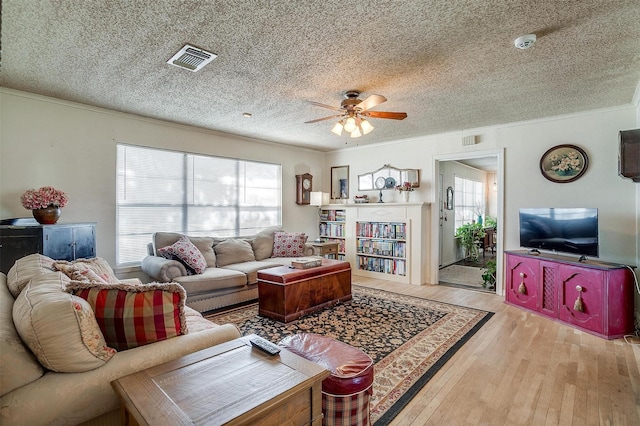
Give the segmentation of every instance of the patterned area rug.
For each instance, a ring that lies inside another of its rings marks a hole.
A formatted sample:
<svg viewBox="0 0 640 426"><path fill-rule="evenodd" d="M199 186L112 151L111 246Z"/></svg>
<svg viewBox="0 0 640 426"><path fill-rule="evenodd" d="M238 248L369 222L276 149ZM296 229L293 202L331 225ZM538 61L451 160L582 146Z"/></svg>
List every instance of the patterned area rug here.
<svg viewBox="0 0 640 426"><path fill-rule="evenodd" d="M349 344L366 352L375 361L375 374L371 404L371 420L376 426L388 424L458 349L489 320L494 313L353 285L353 299L348 302L323 310L286 324L258 316L258 303L219 313L209 314L206 318L217 323L236 323L244 336L254 333L276 343L286 336L302 332L322 334Z"/></svg>

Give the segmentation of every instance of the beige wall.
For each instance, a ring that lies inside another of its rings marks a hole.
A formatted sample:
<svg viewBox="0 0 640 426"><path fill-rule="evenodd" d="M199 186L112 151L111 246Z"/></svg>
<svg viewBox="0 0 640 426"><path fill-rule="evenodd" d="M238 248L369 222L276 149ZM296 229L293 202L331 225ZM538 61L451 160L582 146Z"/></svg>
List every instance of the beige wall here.
<svg viewBox="0 0 640 426"><path fill-rule="evenodd" d="M1 123L0 128L0 218L30 217L31 213L23 208L19 197L26 189L49 185L65 191L71 200L63 210L60 222L97 222L97 255L115 265L116 251L116 221L115 194L116 146L117 142L282 164L283 184L283 224L287 230L306 232L314 238L317 233L317 215L313 206L299 206L295 204L295 175L309 171L314 177L314 184L319 187L324 170L323 155L315 151L290 147L216 133L196 128L168 123L33 95L27 93L0 89Z"/></svg>
<svg viewBox="0 0 640 426"><path fill-rule="evenodd" d="M421 187L412 195L412 201L437 202L435 159L443 156L478 155L484 152L504 154L504 174L498 174L498 207L504 205L503 230L498 248L518 249L518 208L535 206L582 206L599 208L600 218L600 256L602 260L635 265L640 264L640 242L638 238L640 223L640 185L619 177L617 172L618 130L640 127L640 111L637 104L547 119L474 129L368 146L363 138L361 145L326 154L241 138L27 94L0 88L0 218L25 217L31 214L20 206L19 196L28 188L51 185L66 191L71 199L60 220L67 222L93 221L98 223L98 255L113 263L115 258L115 144L120 142L278 163L283 164L283 224L289 229L302 230L315 237L317 218L314 207L301 207L294 204L295 174L310 172L314 177L314 189L329 192L329 168L336 165L350 165L350 196L358 194L356 175L375 170L385 164L400 168L420 168ZM538 164L541 155L552 146L567 143L579 145L587 152L590 161L589 169L580 180L566 184L553 183L541 177ZM478 144L464 147L460 140L467 135L478 135ZM400 201L399 193L389 190L385 195L386 202ZM437 232L437 211L432 213L432 229ZM404 125L390 122L383 125Z"/></svg>
<svg viewBox="0 0 640 426"><path fill-rule="evenodd" d="M504 162L504 168L497 176L498 189L496 201L499 210L503 210L498 230L498 250L519 249L518 210L522 207L544 206L567 207L595 207L599 209L600 255L601 260L637 266L640 265L640 241L638 237L640 226L640 185L618 176L618 134L620 130L640 127L640 114L638 106L629 105L577 114L461 131L372 146L358 146L326 154L325 167L342 164L350 164L350 194L357 195L356 175L388 164L401 168L420 168L421 188L412 195L413 201L431 202L432 234L438 234L437 187L437 175L436 160L498 154L499 160ZM546 150L558 144L574 144L583 148L589 156L589 168L585 175L575 182L563 184L553 183L545 179L539 171L539 160ZM438 239L431 235L431 282L436 282ZM502 260L498 257L498 293L503 295ZM477 135L479 142L471 146L462 146L462 136ZM640 309L640 296L635 294L636 311Z"/></svg>

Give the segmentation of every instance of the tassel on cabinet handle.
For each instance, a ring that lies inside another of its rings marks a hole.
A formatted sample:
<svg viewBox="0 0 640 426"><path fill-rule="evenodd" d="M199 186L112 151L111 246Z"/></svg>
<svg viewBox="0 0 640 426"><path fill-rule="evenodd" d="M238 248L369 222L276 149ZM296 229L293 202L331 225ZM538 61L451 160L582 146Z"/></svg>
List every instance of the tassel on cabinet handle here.
<svg viewBox="0 0 640 426"><path fill-rule="evenodd" d="M518 292L521 294L526 294L527 291L526 288L524 281L525 274L521 272L519 275L521 277L521 281L519 286L518 288Z"/></svg>
<svg viewBox="0 0 640 426"><path fill-rule="evenodd" d="M580 312L584 312L584 308L583 303L581 297L581 293L583 289L580 285L576 286L576 291L578 291L578 296L575 302L574 303L574 310Z"/></svg>

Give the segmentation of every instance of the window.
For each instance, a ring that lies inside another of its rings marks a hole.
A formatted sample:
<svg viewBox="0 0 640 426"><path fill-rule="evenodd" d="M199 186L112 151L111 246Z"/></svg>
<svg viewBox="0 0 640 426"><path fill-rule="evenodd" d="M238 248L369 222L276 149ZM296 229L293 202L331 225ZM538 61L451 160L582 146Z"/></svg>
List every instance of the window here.
<svg viewBox="0 0 640 426"><path fill-rule="evenodd" d="M454 177L455 192L455 230L463 225L477 220L478 216L483 215L485 208L485 183L476 181L456 176Z"/></svg>
<svg viewBox="0 0 640 426"><path fill-rule="evenodd" d="M250 235L270 225L281 225L281 165L255 162L118 144L117 151L117 266L133 266L138 264L147 253L147 246L154 232L161 231L182 233L192 236L215 236L222 237Z"/></svg>

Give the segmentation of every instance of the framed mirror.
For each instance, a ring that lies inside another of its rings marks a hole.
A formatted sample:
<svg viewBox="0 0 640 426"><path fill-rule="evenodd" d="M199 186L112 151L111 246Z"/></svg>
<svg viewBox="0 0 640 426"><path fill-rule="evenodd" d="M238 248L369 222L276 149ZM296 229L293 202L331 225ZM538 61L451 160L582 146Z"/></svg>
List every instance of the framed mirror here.
<svg viewBox="0 0 640 426"><path fill-rule="evenodd" d="M446 191L446 195L445 208L448 210L453 210L453 200L454 192L453 187L449 186Z"/></svg>
<svg viewBox="0 0 640 426"><path fill-rule="evenodd" d="M358 191L375 190L385 190L394 189L396 185L401 185L405 182L410 182L412 187L416 188L419 187L419 169L399 169L385 164L383 167L375 171L358 175ZM383 181L379 178L384 178L385 184L382 188L379 188L380 184L376 184Z"/></svg>
<svg viewBox="0 0 640 426"><path fill-rule="evenodd" d="M331 199L349 199L349 166L337 166L335 167L331 167Z"/></svg>

